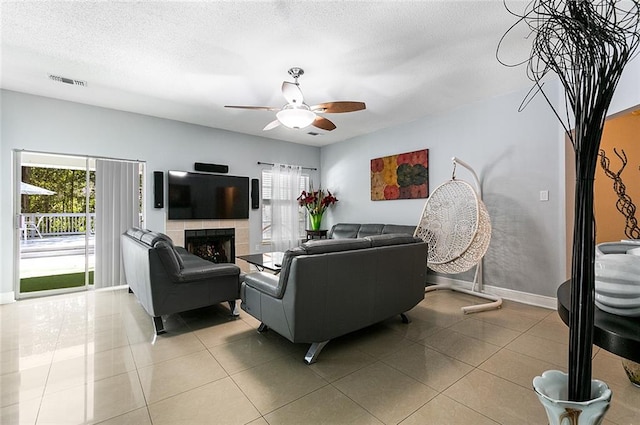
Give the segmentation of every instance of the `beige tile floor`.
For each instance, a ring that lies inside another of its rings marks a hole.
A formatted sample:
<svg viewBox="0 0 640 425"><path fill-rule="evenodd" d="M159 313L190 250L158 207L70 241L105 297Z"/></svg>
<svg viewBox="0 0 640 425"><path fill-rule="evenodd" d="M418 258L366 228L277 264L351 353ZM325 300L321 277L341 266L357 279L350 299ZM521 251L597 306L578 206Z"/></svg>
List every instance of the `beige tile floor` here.
<svg viewBox="0 0 640 425"><path fill-rule="evenodd" d="M431 292L409 315L413 322L404 326L397 317L329 343L315 365L307 366L301 361L308 346L293 344L273 332L257 334L258 322L244 313L235 321L223 305L166 317L167 334L154 338L152 322L131 294L121 289L26 300L0 306L0 424L129 424L134 425L189 424L415 424L446 425L469 424L546 424L545 414L530 385L533 377L548 369L566 369L568 331L555 312L507 301L501 310L464 315L459 307L482 300L449 291ZM607 382L613 391L613 402L604 424L640 425L640 390L629 383L616 356L595 347L594 352L594 376Z"/></svg>

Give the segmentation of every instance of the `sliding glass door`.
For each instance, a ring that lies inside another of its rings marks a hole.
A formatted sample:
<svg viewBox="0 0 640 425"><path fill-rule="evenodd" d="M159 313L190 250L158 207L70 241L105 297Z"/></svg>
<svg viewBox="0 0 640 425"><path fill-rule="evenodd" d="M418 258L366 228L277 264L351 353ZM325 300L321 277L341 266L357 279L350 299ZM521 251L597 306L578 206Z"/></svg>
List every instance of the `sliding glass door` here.
<svg viewBox="0 0 640 425"><path fill-rule="evenodd" d="M121 188L102 185L96 194L96 177L100 181L117 181L120 177L114 172L101 178L97 176L96 163L121 164L127 169L131 200L126 204L127 214L132 225L142 225L143 174L143 163L44 153L15 151L16 184L15 189L16 242L15 265L17 272L16 293L18 298L56 294L70 291L85 290L94 285L96 258L96 238L102 242L101 249L105 246L115 246L115 250L99 261L102 271L114 264L119 257L119 231L103 224L110 223L119 209L104 209L113 205L121 207L123 203L120 198ZM120 279L112 279L108 274L98 286L102 287L120 284ZM96 197L101 206L103 226L96 222ZM105 229L109 230L109 235L97 235Z"/></svg>
<svg viewBox="0 0 640 425"><path fill-rule="evenodd" d="M53 294L86 288L93 283L95 223L95 161L90 158L29 152L16 152L17 190L19 201L16 206L16 218L19 235L17 262L19 273L18 297Z"/></svg>

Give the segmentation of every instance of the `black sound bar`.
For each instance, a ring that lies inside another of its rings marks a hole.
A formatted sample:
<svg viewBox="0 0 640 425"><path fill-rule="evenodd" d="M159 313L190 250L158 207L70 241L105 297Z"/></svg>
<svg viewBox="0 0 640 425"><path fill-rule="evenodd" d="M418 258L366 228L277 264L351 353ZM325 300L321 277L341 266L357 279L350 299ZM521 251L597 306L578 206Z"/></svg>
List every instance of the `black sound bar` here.
<svg viewBox="0 0 640 425"><path fill-rule="evenodd" d="M259 209L260 206L259 203L260 196L259 191L259 180L257 179L252 179L251 182L251 208L254 209Z"/></svg>
<svg viewBox="0 0 640 425"><path fill-rule="evenodd" d="M196 171L200 171L216 173L228 173L229 169L230 168L226 165L215 164L207 163L203 163L197 162L194 164L194 168Z"/></svg>
<svg viewBox="0 0 640 425"><path fill-rule="evenodd" d="M161 171L154 171L154 208L164 208L164 173Z"/></svg>

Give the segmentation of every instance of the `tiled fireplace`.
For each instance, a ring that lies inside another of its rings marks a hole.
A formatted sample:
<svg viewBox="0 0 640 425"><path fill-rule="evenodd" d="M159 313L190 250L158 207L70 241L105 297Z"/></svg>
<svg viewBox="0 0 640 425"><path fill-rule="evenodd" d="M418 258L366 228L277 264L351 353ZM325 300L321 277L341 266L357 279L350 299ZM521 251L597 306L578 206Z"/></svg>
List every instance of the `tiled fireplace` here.
<svg viewBox="0 0 640 425"><path fill-rule="evenodd" d="M235 228L213 228L211 229L189 229L185 230L185 248L190 252L209 261L216 263L235 263Z"/></svg>
<svg viewBox="0 0 640 425"><path fill-rule="evenodd" d="M229 228L234 233L233 238L234 245L233 250L228 244L224 251L229 255L232 250L235 258L236 256L249 254L249 220L166 220L166 232L172 239L176 245L189 249L185 236L186 231L196 231L196 235L208 237L207 232L210 234L229 232ZM250 266L244 261L240 260L235 262L243 271L248 272ZM208 248L202 248L208 251Z"/></svg>

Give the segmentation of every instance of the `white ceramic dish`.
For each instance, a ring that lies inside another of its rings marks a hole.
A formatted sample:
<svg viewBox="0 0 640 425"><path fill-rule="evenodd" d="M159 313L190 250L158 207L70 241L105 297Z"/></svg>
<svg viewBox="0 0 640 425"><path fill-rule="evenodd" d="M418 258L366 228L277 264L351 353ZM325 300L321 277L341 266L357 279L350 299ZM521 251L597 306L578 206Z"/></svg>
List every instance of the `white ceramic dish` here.
<svg viewBox="0 0 640 425"><path fill-rule="evenodd" d="M619 308L640 308L640 297L632 298L627 298L611 297L600 294L596 292L595 296L595 300L602 304L612 307Z"/></svg>
<svg viewBox="0 0 640 425"><path fill-rule="evenodd" d="M622 316L635 317L640 316L640 308L625 309L615 308L600 304L596 300L595 304L599 309L608 313L617 315Z"/></svg>
<svg viewBox="0 0 640 425"><path fill-rule="evenodd" d="M595 303L600 309L609 313L624 316L640 316L640 254L640 249L637 244L626 242L609 242L596 245L595 272Z"/></svg>

